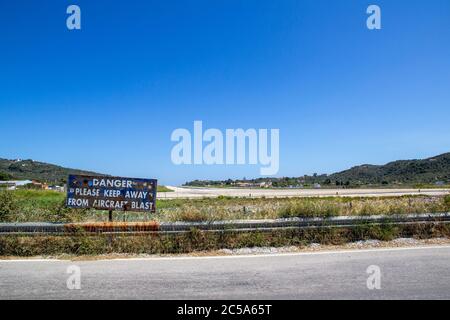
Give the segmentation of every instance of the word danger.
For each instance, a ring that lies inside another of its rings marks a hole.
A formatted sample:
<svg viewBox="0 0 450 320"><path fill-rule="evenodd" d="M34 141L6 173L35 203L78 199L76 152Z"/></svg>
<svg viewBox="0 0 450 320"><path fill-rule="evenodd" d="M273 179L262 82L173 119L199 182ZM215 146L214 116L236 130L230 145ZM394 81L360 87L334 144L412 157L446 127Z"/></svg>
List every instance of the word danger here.
<svg viewBox="0 0 450 320"><path fill-rule="evenodd" d="M125 188L131 188L132 186L132 181L128 180L116 179L92 179L92 186L97 187L106 187Z"/></svg>

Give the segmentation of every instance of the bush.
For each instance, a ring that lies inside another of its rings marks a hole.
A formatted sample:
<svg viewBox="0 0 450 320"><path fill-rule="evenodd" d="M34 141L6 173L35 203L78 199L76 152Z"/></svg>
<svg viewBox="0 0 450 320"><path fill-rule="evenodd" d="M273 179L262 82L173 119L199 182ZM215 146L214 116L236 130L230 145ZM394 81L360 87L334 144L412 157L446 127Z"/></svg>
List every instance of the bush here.
<svg viewBox="0 0 450 320"><path fill-rule="evenodd" d="M450 211L450 195L448 195L444 197L444 204L446 208L447 211Z"/></svg>
<svg viewBox="0 0 450 320"><path fill-rule="evenodd" d="M5 190L1 190L0 193L0 221L7 221L12 218L10 217L13 215L17 212L18 208L18 203L17 199L13 193L13 192Z"/></svg>
<svg viewBox="0 0 450 320"><path fill-rule="evenodd" d="M294 217L327 217L339 215L340 211L340 207L339 203L333 203L329 201L325 200L319 200L302 199L298 200L293 200L284 206L279 210L279 217L283 218Z"/></svg>
<svg viewBox="0 0 450 320"><path fill-rule="evenodd" d="M9 174L4 172L0 172L0 181L6 181L11 180L14 178Z"/></svg>

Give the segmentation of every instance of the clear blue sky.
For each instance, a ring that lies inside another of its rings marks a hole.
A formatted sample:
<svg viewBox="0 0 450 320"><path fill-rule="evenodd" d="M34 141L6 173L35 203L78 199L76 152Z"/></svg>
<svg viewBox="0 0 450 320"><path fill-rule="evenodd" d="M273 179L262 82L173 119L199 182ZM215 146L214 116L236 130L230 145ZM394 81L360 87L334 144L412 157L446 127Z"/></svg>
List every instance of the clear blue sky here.
<svg viewBox="0 0 450 320"><path fill-rule="evenodd" d="M0 158L26 158L117 175L158 178L163 184L174 184L193 179L247 178L259 176L259 166L174 166L170 158L172 131L177 128L192 128L193 120L202 120L207 128L280 128L280 176L296 176L315 173L329 173L364 163L382 164L391 160L426 157L450 151L450 0L343 1L301 0L284 1L240 0L144 1L30 0L26 1L1 1L0 9ZM366 7L376 3L382 8L382 31L369 31L366 27ZM69 31L66 27L66 7L71 4L80 5L82 13L82 31Z"/></svg>

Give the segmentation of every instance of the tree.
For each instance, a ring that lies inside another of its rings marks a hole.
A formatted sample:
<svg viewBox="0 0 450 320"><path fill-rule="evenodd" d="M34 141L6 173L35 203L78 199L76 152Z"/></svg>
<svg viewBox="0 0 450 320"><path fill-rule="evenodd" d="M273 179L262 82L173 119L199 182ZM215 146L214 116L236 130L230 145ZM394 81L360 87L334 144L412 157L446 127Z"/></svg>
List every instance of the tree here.
<svg viewBox="0 0 450 320"><path fill-rule="evenodd" d="M4 172L0 172L0 181L6 181L11 180L14 178L9 174Z"/></svg>

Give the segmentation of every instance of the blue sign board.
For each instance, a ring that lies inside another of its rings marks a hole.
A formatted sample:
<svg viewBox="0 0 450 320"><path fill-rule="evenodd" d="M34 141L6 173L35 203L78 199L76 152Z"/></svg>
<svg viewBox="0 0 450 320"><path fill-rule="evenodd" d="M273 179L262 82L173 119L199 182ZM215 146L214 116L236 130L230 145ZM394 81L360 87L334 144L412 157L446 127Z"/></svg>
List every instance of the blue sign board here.
<svg viewBox="0 0 450 320"><path fill-rule="evenodd" d="M101 210L136 211L137 212L155 212L156 208L155 206L157 187L157 180L153 179L141 179L120 177L98 176L69 175L67 190L67 207L74 208L93 208Z"/></svg>

